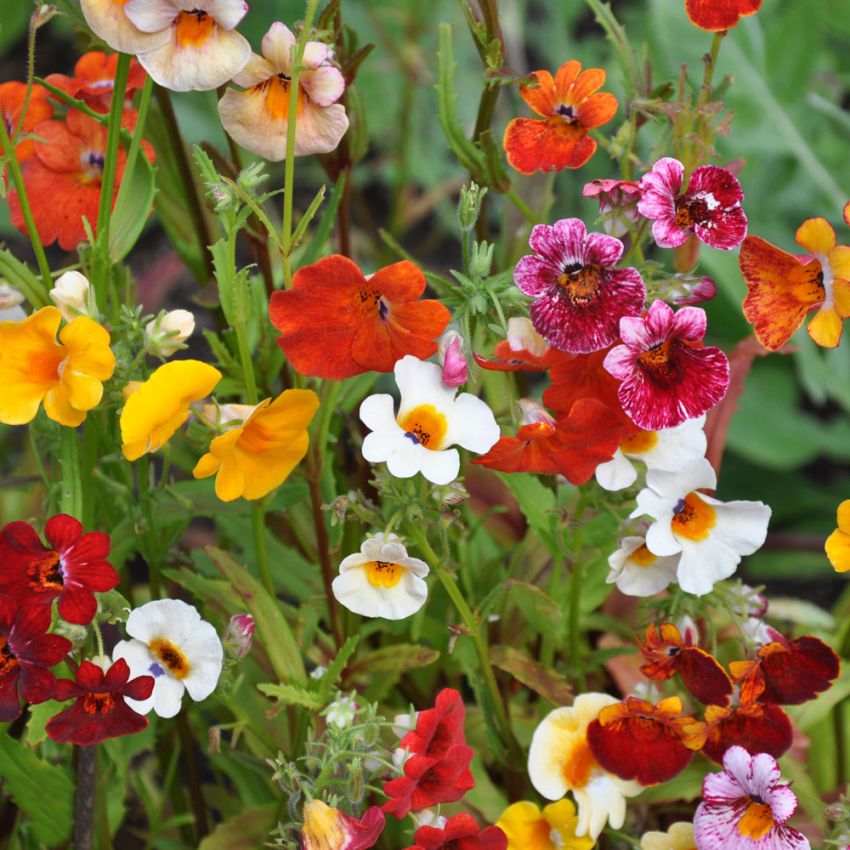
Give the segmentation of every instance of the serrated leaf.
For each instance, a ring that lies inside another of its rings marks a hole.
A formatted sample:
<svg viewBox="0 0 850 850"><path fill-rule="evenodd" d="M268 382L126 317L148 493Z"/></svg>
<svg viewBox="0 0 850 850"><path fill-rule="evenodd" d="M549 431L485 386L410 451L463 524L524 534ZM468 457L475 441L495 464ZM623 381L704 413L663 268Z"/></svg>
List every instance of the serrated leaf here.
<svg viewBox="0 0 850 850"><path fill-rule="evenodd" d="M401 674L430 665L439 658L441 652L423 646L411 644L396 644L379 649L362 656L355 664L351 665L351 672L389 673L389 672Z"/></svg>
<svg viewBox="0 0 850 850"><path fill-rule="evenodd" d="M359 642L359 635L355 635L348 638L333 661L329 665L321 681L320 694L323 701L327 701L330 697L346 665L356 649Z"/></svg>
<svg viewBox="0 0 850 850"><path fill-rule="evenodd" d="M490 659L493 664L513 676L524 685L556 706L569 705L573 698L573 692L564 675L554 670L545 668L536 661L525 651L517 648L503 645L497 645L490 648Z"/></svg>
<svg viewBox="0 0 850 850"><path fill-rule="evenodd" d="M271 683L262 683L257 685L258 690L268 696L275 698L281 705L297 705L312 711L317 711L324 707L325 702L318 693L295 686L281 683L277 684Z"/></svg>

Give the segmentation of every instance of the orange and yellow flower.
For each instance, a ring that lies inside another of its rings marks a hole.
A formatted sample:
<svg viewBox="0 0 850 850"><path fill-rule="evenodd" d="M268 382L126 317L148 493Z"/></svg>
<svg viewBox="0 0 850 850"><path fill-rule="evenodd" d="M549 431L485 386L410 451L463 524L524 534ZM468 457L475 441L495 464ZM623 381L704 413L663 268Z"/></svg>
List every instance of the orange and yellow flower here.
<svg viewBox="0 0 850 850"><path fill-rule="evenodd" d="M5 123L7 133L12 136L20 124L20 133L30 133L36 125L52 117L53 110L47 99L47 91L42 87L37 85L33 86L26 114L21 122L27 87L25 83L16 80L0 84L0 117ZM34 140L25 138L15 146L15 156L19 163L26 161L34 152Z"/></svg>
<svg viewBox="0 0 850 850"><path fill-rule="evenodd" d="M606 74L603 69L590 68L582 72L580 62L571 59L560 67L553 78L550 72L543 70L534 71L538 86L519 86L520 96L542 119L515 118L507 126L503 141L509 164L522 174L531 174L537 171L560 171L566 168L576 169L585 164L596 151L597 143L588 135L588 131L609 121L617 111L618 101L611 93L597 91L605 82Z"/></svg>
<svg viewBox="0 0 850 850"><path fill-rule="evenodd" d="M588 835L577 836L578 817L574 803L566 798L545 806L542 812L535 803L524 801L514 803L504 810L496 824L505 834L508 840L507 850L591 850L596 841Z"/></svg>
<svg viewBox="0 0 850 850"><path fill-rule="evenodd" d="M845 500L839 506L837 512L837 529L830 534L825 543L825 551L832 566L838 572L845 572L850 571L850 500Z"/></svg>
<svg viewBox="0 0 850 850"><path fill-rule="evenodd" d="M687 14L693 24L702 29L713 32L727 30L737 25L740 18L754 14L760 9L763 0L686 0L685 5Z"/></svg>
<svg viewBox="0 0 850 850"><path fill-rule="evenodd" d="M103 392L102 382L112 377L115 359L110 347L110 334L90 318L82 316L69 323L57 334L61 320L60 310L52 306L43 308L20 322L0 321L0 422L13 425L26 424L35 417L42 402L49 418L65 426L77 426L83 422L88 411L100 402Z"/></svg>

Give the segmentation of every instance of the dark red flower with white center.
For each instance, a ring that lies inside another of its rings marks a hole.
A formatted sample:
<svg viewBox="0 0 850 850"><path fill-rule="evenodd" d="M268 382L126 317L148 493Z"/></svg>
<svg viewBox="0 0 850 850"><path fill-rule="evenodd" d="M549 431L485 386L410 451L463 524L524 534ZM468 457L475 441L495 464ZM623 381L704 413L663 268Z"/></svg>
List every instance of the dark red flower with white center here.
<svg viewBox="0 0 850 850"><path fill-rule="evenodd" d="M490 826L482 829L472 817L464 812L449 818L442 829L428 826L419 827L414 835L415 844L405 850L506 850L508 843L507 835L498 826Z"/></svg>
<svg viewBox="0 0 850 850"><path fill-rule="evenodd" d="M402 819L411 811L418 811L440 803L455 802L476 784L469 767L474 752L470 747L460 744L449 747L440 758L423 755L414 755L404 763L404 775L386 782L383 791L390 798L382 807L383 811Z"/></svg>
<svg viewBox="0 0 850 850"><path fill-rule="evenodd" d="M705 756L718 763L722 763L723 756L730 746L741 745L752 755L763 752L778 758L790 749L794 737L790 719L778 705L751 702L734 706L708 705L705 712L706 739L701 750Z"/></svg>
<svg viewBox="0 0 850 850"><path fill-rule="evenodd" d="M573 353L593 352L611 345L618 337L620 318L627 316L639 316L645 303L645 288L641 277L635 268L613 269L623 253L623 244L616 238L598 233L587 233L584 223L576 218L558 220L553 226L538 224L533 229L528 243L535 253L521 258L515 267L514 278L517 285L525 294L535 298L530 313L535 330L556 348Z"/></svg>
<svg viewBox="0 0 850 850"><path fill-rule="evenodd" d="M415 727L401 739L400 746L412 753L439 759L443 758L451 747L465 744L464 722L465 718L465 706L458 690L445 688L437 695L434 708L425 710L418 713Z"/></svg>
<svg viewBox="0 0 850 850"><path fill-rule="evenodd" d="M72 647L72 642L63 637L46 633L50 626L51 618L50 608L43 605L28 605L21 607L10 597L0 595L0 722L9 722L20 716L22 709L20 700L31 705L43 702L51 697L54 684L54 676L48 668L60 663Z"/></svg>
<svg viewBox="0 0 850 850"><path fill-rule="evenodd" d="M9 523L0 530L0 592L17 599L20 604L35 603L50 603L57 598L59 615L68 622L83 625L90 623L98 609L94 593L107 591L119 585L119 577L114 567L106 560L110 550L109 536L98 531L83 533L82 523L70 516L61 514L48 519L45 528L45 535L52 548L45 547L33 528L23 521Z"/></svg>
<svg viewBox="0 0 850 850"><path fill-rule="evenodd" d="M747 218L741 206L743 193L737 178L729 171L710 164L694 169L685 192L681 192L685 166L676 159L666 157L657 161L650 172L642 177L640 183L642 194L637 206L639 214L653 221L652 232L657 244L663 248L675 248L683 244L691 233L705 244L718 249L730 250L740 245L747 233Z"/></svg>
<svg viewBox="0 0 850 850"><path fill-rule="evenodd" d="M620 323L620 333L623 343L611 349L604 361L604 368L619 381L618 397L623 409L638 427L650 431L672 428L707 412L725 396L730 381L729 360L719 348L700 344L706 332L706 314L701 308L685 307L676 312L663 301L655 300L643 318L624 317Z"/></svg>
<svg viewBox="0 0 850 850"><path fill-rule="evenodd" d="M75 699L75 703L50 719L46 726L47 734L52 740L84 746L89 746L110 738L137 733L148 726L147 718L130 709L124 697L140 701L149 698L153 690L154 680L152 676L142 676L129 680L130 668L123 659L118 659L106 673L94 663L83 661L77 671L75 682L65 679L56 680L52 699L59 701Z"/></svg>

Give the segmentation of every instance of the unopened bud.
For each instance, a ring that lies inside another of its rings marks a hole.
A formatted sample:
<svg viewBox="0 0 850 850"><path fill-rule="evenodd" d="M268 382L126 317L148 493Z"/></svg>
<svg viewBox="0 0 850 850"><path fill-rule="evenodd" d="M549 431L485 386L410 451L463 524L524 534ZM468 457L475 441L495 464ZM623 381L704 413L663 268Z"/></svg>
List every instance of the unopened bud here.
<svg viewBox="0 0 850 850"><path fill-rule="evenodd" d="M463 338L456 330L450 329L444 333L439 342L439 349L438 353L439 361L442 366L442 383L448 387L459 387L467 382L469 375L468 362L464 350Z"/></svg>
<svg viewBox="0 0 850 850"><path fill-rule="evenodd" d="M359 706L350 696L342 696L330 704L328 708L324 712L329 725L334 726L342 730L353 723Z"/></svg>
<svg viewBox="0 0 850 850"><path fill-rule="evenodd" d="M461 231L468 232L474 228L480 215L482 202L488 191L486 187L479 187L474 181L468 185L461 188L457 214L458 221Z"/></svg>
<svg viewBox="0 0 850 850"><path fill-rule="evenodd" d="M214 726L209 729L208 738L208 745L207 752L211 754L216 754L220 753L221 749L220 745L221 741L221 728Z"/></svg>
<svg viewBox="0 0 850 850"><path fill-rule="evenodd" d="M26 318L26 313L20 305L24 300L24 295L5 281L0 281L0 321L8 321L19 322Z"/></svg>
<svg viewBox="0 0 850 850"><path fill-rule="evenodd" d="M94 301L93 291L87 278L78 271L70 271L61 275L55 282L54 288L50 290L49 295L54 304L58 307L63 318L67 323L80 316L97 317L97 311Z"/></svg>
<svg viewBox="0 0 850 850"><path fill-rule="evenodd" d="M254 619L249 613L242 613L231 616L224 638L224 645L236 659L245 658L251 647L255 626Z"/></svg>
<svg viewBox="0 0 850 850"><path fill-rule="evenodd" d="M33 13L32 24L34 28L38 28L49 22L59 11L57 7L51 4L44 3L39 5Z"/></svg>
<svg viewBox="0 0 850 850"><path fill-rule="evenodd" d="M495 245L484 242L477 242L473 244L469 265L469 269L470 275L474 278L483 279L488 277L491 271Z"/></svg>
<svg viewBox="0 0 850 850"><path fill-rule="evenodd" d="M149 323L145 329L153 352L162 357L168 357L183 346L184 341L193 333L195 326L195 319L192 313L183 309L168 311L161 311L154 320Z"/></svg>

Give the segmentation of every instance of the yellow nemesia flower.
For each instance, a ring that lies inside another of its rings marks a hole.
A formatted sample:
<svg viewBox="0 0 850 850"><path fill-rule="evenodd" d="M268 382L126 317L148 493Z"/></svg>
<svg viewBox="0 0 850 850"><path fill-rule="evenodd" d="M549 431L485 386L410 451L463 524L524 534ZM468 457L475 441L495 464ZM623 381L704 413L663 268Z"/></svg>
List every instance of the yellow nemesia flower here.
<svg viewBox="0 0 850 850"><path fill-rule="evenodd" d="M578 818L574 804L569 799L562 799L545 807L542 812L536 804L526 801L519 802L511 805L502 813L496 825L505 832L508 839L507 850L590 850L597 843L589 836L576 837Z"/></svg>
<svg viewBox="0 0 850 850"><path fill-rule="evenodd" d="M847 572L850 568L850 500L845 500L839 505L837 513L837 522L838 528L830 534L825 543L825 551L834 569L838 572Z"/></svg>
<svg viewBox="0 0 850 850"><path fill-rule="evenodd" d="M691 822L676 822L670 826L666 833L654 831L645 833L641 838L640 845L641 850L695 850L696 846L694 836L694 829Z"/></svg>
<svg viewBox="0 0 850 850"><path fill-rule="evenodd" d="M155 451L164 445L189 416L189 405L210 393L222 377L221 373L212 366L197 360L181 360L167 363L156 369L147 381L141 384L129 397L120 417L123 454L128 460L134 461L146 453Z"/></svg>
<svg viewBox="0 0 850 850"><path fill-rule="evenodd" d="M292 389L284 391L276 400L266 399L255 407L243 424L234 427L212 440L209 452L199 460L193 472L194 477L200 479L216 474L215 488L217 497L225 502L241 497L251 500L261 498L281 484L306 454L309 440L306 429L319 406L318 396L311 390Z"/></svg>
<svg viewBox="0 0 850 850"><path fill-rule="evenodd" d="M48 417L64 426L77 426L85 420L87 412L100 402L103 392L102 382L109 379L114 372L115 358L109 347L110 335L103 327L87 317L79 317L69 323L57 334L61 320L60 310L53 306L42 308L20 322L0 321L0 422L12 425L26 424L35 417L42 402Z"/></svg>

